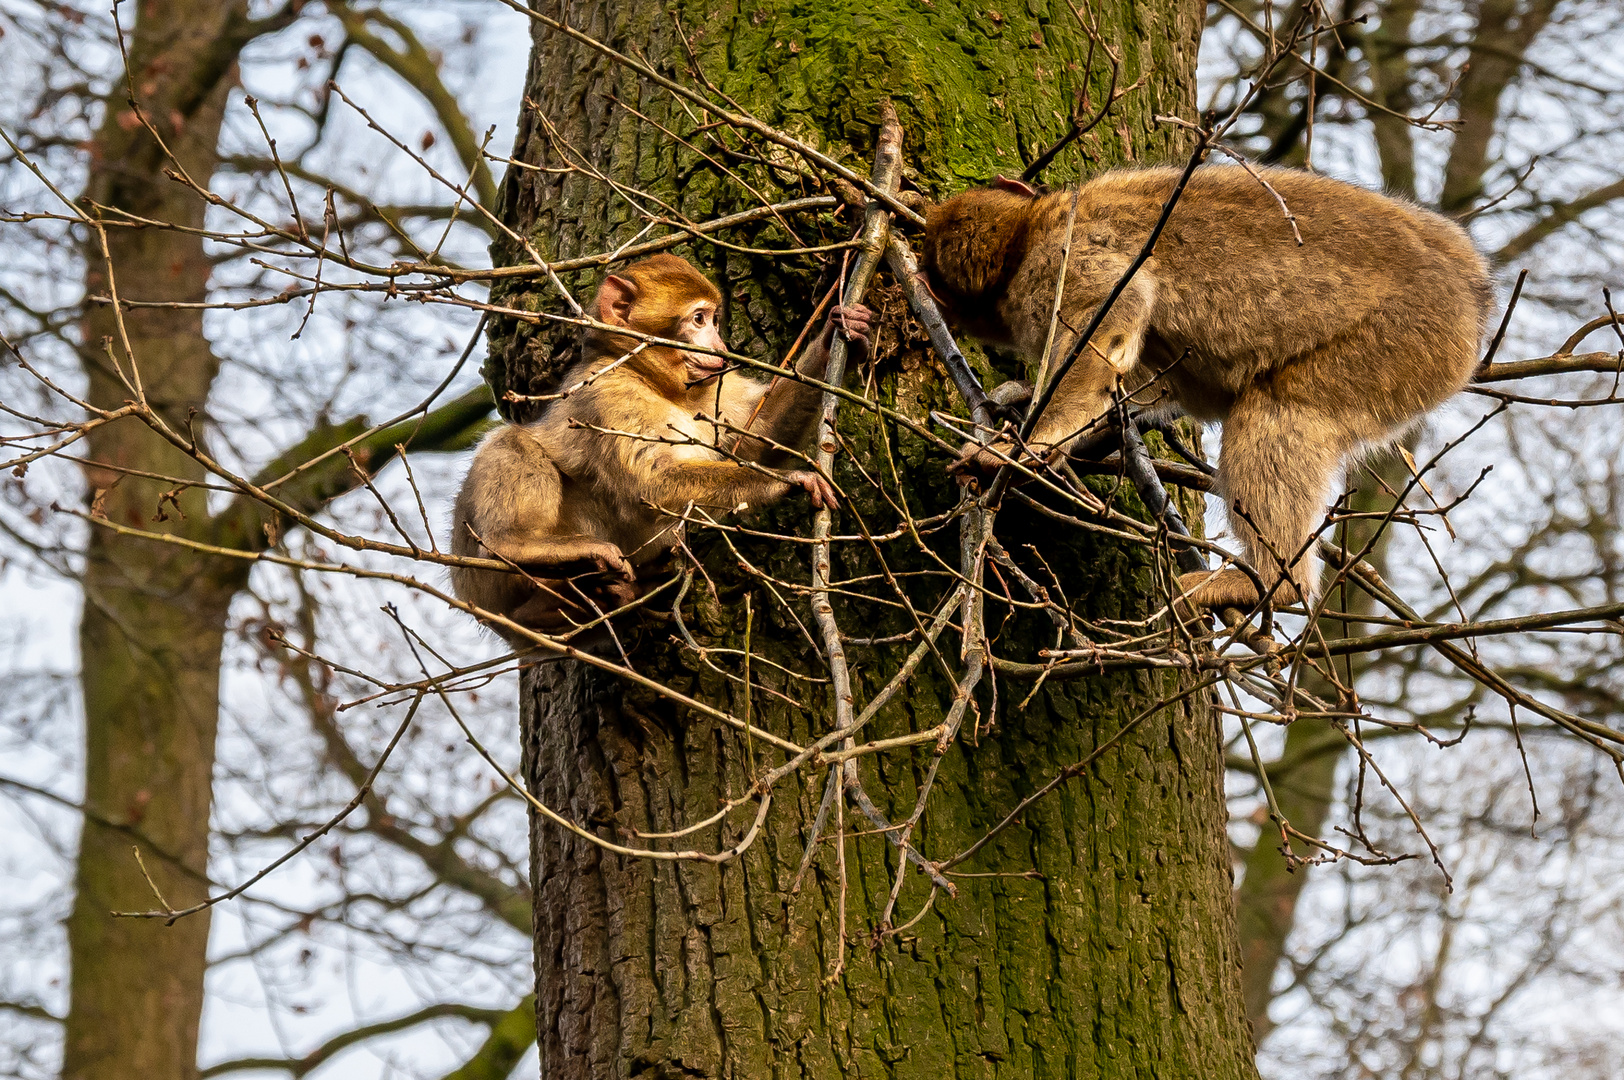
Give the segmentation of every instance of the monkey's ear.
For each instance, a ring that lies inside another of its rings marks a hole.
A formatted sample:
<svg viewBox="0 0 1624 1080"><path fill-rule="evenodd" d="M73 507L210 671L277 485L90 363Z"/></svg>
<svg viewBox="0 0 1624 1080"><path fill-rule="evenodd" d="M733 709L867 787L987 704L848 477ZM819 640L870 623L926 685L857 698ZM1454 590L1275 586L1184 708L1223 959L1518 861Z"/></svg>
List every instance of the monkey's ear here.
<svg viewBox="0 0 1624 1080"><path fill-rule="evenodd" d="M1039 194L1035 188L1020 179L1011 179L998 174L995 178L992 186L996 189L1015 193L1034 198Z"/></svg>
<svg viewBox="0 0 1624 1080"><path fill-rule="evenodd" d="M637 286L629 279L617 276L609 276L604 280L597 294L597 319L602 322L620 326L629 326L629 313L637 297Z"/></svg>

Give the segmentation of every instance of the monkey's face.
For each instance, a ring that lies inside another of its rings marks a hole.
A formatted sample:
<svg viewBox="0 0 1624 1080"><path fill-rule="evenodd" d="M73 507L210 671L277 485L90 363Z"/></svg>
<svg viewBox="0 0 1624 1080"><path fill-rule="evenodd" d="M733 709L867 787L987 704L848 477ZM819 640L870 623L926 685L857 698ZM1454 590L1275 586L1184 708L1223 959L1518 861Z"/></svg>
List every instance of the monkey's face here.
<svg viewBox="0 0 1624 1080"><path fill-rule="evenodd" d="M965 335L990 344L1005 345L1011 344L1011 331L998 312L996 298L990 299L984 296L968 296L954 289L940 278L922 270L918 275L919 280L935 301L948 327L957 335Z"/></svg>
<svg viewBox="0 0 1624 1080"><path fill-rule="evenodd" d="M1004 188L971 190L927 209L920 264L923 278L952 326L982 340L1003 344L1010 334L998 313L998 302L1025 254L1029 215L1035 199L1028 187L1019 191Z"/></svg>
<svg viewBox="0 0 1624 1080"><path fill-rule="evenodd" d="M682 258L664 254L639 262L604 280L595 303L599 321L658 338L690 344L705 349L725 351L727 347L718 330L716 315L722 297L713 284ZM628 354L626 362L649 378L669 397L678 398L694 386L711 381L729 366L724 356L644 342L594 331L587 341L604 353L618 352Z"/></svg>
<svg viewBox="0 0 1624 1080"><path fill-rule="evenodd" d="M726 351L728 347L719 332L716 321L717 305L707 297L691 303L679 319L675 331L668 336L708 349ZM685 381L690 384L702 383L719 375L728 365L726 358L708 353L683 351L678 355L688 377Z"/></svg>

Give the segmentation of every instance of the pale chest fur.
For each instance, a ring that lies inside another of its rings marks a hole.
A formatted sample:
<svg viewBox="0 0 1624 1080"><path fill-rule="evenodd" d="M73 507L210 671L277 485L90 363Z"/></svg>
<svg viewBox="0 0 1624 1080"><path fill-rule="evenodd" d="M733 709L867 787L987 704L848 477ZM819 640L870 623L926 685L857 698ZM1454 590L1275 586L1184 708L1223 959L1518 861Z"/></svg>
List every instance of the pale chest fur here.
<svg viewBox="0 0 1624 1080"><path fill-rule="evenodd" d="M715 460L719 455L711 448L717 437L716 425L695 415L710 410L695 394L681 402L641 395L617 394L614 380L603 380L588 391L556 403L536 426L538 439L564 475L564 484L572 491L560 526L565 531L586 533L614 543L638 566L657 559L676 545L682 533L674 517L648 504L659 496L659 475L673 463L686 460ZM637 409L624 408L626 401L636 401Z"/></svg>

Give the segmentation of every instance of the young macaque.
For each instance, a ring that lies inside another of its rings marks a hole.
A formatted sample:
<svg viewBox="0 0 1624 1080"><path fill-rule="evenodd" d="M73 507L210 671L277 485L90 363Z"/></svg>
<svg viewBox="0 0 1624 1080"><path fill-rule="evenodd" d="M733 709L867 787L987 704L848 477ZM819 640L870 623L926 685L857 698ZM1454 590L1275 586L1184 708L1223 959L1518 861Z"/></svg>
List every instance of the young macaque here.
<svg viewBox="0 0 1624 1080"><path fill-rule="evenodd" d="M1218 485L1230 508L1230 525L1277 603L1313 597L1320 568L1309 541L1350 456L1391 441L1469 381L1493 295L1486 265L1460 226L1413 205L1307 172L1267 168L1260 173L1294 215L1302 246L1271 191L1240 167L1205 167L1194 172L1150 258L1133 277L1063 381L1031 434L1031 452L1053 459L1109 411L1117 383L1146 403L1161 400L1200 420L1224 423ZM1037 194L1017 183L967 192L928 209L921 267L952 321L974 337L1013 348L1028 360L1058 366L1144 244L1179 176L1176 169L1108 171L1081 186L1052 359L1043 358L1073 193ZM1249 608L1258 602L1257 588L1243 570L1184 574L1180 586L1191 605ZM998 466L997 453L971 444L954 469L987 472Z"/></svg>
<svg viewBox="0 0 1624 1080"><path fill-rule="evenodd" d="M730 372L726 359L594 328L584 334L580 359L559 384L568 391L531 424L503 426L482 441L454 506L451 548L455 555L507 561L524 574L453 567L452 585L459 598L534 630L559 630L621 606L637 597L637 569L665 556L681 539L679 516L690 503L716 511L766 504L800 487L817 507L834 506L833 488L812 469L773 473L796 459L776 445L798 451L814 431L822 392L794 380L761 381ZM726 350L715 320L721 297L714 285L683 259L662 253L605 278L587 313L601 323L708 349ZM854 304L835 308L796 366L803 375L822 379L833 334L839 331L859 357L867 346L871 312ZM719 446L763 468L752 468L717 451Z"/></svg>

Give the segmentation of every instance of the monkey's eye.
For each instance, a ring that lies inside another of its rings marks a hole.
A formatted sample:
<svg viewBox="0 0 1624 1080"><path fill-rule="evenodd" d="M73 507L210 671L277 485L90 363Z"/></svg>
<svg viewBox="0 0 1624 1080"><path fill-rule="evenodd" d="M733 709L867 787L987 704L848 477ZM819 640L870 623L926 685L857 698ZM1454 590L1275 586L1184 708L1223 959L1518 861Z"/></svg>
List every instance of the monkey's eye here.
<svg viewBox="0 0 1624 1080"><path fill-rule="evenodd" d="M694 312L693 317L693 322L696 327L703 327L706 323L708 313L707 309L701 308Z"/></svg>

